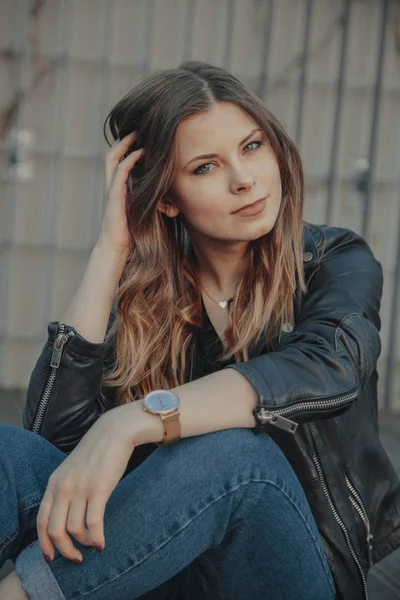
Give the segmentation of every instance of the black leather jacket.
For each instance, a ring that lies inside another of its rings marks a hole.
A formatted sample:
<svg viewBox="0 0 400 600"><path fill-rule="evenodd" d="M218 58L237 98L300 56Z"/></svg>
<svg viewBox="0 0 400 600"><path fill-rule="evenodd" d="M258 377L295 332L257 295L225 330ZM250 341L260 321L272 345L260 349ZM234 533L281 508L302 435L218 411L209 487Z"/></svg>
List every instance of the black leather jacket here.
<svg viewBox="0 0 400 600"><path fill-rule="evenodd" d="M295 327L283 336L278 351L268 352L244 362L224 367L238 369L256 388L259 398L254 414L257 424L255 433L266 429L283 450L301 482L317 524L338 591L337 597L346 600L368 600L366 579L369 568L400 546L400 483L379 438L377 416L377 361L381 350L379 313L383 281L381 266L362 237L347 229L304 223L304 266L308 289L307 294L295 296ZM70 453L99 416L113 407L113 396L102 384L104 370L115 349L112 344L89 342L70 326L51 321L48 326L48 339L31 375L23 418L24 427L43 436L66 453ZM108 324L113 323L115 303Z"/></svg>

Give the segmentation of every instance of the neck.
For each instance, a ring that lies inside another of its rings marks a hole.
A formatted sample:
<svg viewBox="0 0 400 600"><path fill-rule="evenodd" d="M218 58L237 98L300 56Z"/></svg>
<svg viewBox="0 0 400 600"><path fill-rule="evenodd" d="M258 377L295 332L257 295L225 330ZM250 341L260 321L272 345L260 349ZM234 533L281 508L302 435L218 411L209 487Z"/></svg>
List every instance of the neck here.
<svg viewBox="0 0 400 600"><path fill-rule="evenodd" d="M241 242L233 244L215 244L199 245L196 241L192 240L194 253L197 266L197 271L201 286L207 290L210 294L218 300L222 299L226 300L233 296L237 284L242 278L246 270L248 261L247 254L248 242Z"/></svg>

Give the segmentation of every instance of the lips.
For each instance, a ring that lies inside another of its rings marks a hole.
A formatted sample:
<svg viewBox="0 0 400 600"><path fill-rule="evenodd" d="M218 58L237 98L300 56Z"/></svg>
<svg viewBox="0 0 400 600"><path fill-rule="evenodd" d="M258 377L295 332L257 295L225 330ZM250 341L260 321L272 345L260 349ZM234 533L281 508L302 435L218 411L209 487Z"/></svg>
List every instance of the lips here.
<svg viewBox="0 0 400 600"><path fill-rule="evenodd" d="M233 212L232 214L236 214L246 210L246 209L250 209L254 208L255 209L259 207L265 201L267 197L264 197L260 199L251 204L249 204Z"/></svg>

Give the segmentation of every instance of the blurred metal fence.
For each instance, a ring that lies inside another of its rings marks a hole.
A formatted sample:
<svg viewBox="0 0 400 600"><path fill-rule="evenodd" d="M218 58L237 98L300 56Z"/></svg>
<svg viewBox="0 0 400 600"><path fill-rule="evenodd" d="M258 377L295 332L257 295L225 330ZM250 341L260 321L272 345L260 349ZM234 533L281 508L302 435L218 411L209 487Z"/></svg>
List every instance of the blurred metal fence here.
<svg viewBox="0 0 400 600"><path fill-rule="evenodd" d="M64 312L83 274L89 253L97 237L103 201L103 163L106 146L102 139L102 123L110 107L142 76L161 68L175 67L184 58L207 60L226 67L258 94L286 127L300 148L307 178L305 220L348 227L364 235L384 267L385 282L382 309L382 354L378 363L381 405L400 412L399 300L400 258L400 42L400 3L396 0L56 0L2 0L0 7L0 153L1 157L0 236L0 386L24 388L46 337L46 324Z"/></svg>

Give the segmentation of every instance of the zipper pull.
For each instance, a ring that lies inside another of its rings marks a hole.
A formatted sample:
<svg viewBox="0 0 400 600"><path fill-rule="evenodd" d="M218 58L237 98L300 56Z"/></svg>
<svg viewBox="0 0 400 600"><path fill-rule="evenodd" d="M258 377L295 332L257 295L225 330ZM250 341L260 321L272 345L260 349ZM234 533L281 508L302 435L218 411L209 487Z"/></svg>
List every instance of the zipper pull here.
<svg viewBox="0 0 400 600"><path fill-rule="evenodd" d="M53 350L50 363L50 367L59 368L63 347L68 338L64 333L60 333L56 338L53 346Z"/></svg>
<svg viewBox="0 0 400 600"><path fill-rule="evenodd" d="M290 433L295 434L299 424L291 420L268 410L262 409L260 413L261 420L264 422L275 426Z"/></svg>
<svg viewBox="0 0 400 600"><path fill-rule="evenodd" d="M372 547L373 534L368 534L367 539L367 548L368 552L369 566L372 567L374 563L373 562L373 545Z"/></svg>

